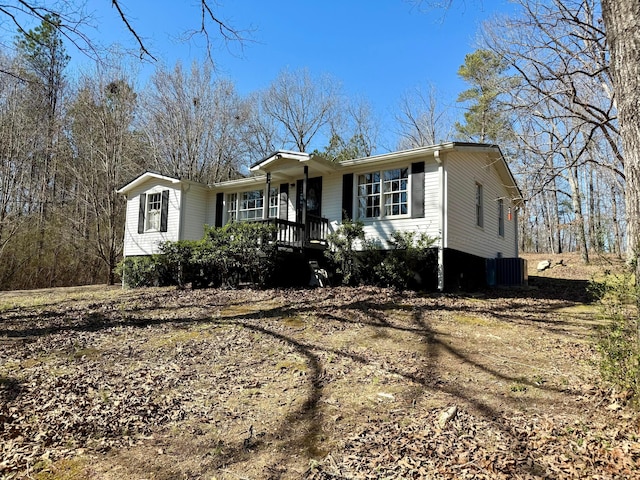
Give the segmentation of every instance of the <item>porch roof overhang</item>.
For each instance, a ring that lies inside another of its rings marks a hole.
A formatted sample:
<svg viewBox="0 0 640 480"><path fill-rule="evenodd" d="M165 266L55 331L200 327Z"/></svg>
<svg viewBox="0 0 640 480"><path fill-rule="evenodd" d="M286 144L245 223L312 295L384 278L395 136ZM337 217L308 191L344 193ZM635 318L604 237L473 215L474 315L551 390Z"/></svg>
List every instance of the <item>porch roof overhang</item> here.
<svg viewBox="0 0 640 480"><path fill-rule="evenodd" d="M286 151L282 150L273 153L259 161L250 167L250 172L266 174L270 173L274 181L287 179L300 178L302 174L302 167L307 166L311 177L330 173L335 171L339 166L335 163L326 159L321 156L300 152Z"/></svg>

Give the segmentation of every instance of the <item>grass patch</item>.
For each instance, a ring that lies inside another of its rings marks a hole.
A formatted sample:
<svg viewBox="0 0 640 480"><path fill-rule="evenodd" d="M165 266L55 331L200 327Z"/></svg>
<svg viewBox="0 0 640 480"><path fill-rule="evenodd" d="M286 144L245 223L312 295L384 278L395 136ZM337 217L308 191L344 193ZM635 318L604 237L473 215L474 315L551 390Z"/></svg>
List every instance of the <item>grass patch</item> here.
<svg viewBox="0 0 640 480"><path fill-rule="evenodd" d="M454 314L453 317L454 321L461 324L477 326L482 326L487 327L495 325L495 322L485 318L478 316L462 314Z"/></svg>
<svg viewBox="0 0 640 480"><path fill-rule="evenodd" d="M308 369L307 363L299 357L293 357L293 358L280 361L274 366L277 371L287 370L296 373L300 372L302 373L306 373Z"/></svg>
<svg viewBox="0 0 640 480"><path fill-rule="evenodd" d="M85 460L77 458L72 458L70 459L62 459L40 469L41 466L42 465L37 465L33 468L41 470L31 477L35 480L82 480L87 478L87 466Z"/></svg>
<svg viewBox="0 0 640 480"><path fill-rule="evenodd" d="M305 326L306 324L305 320L302 316L298 315L292 315L294 316L289 316L282 319L283 324L293 328L300 328Z"/></svg>
<svg viewBox="0 0 640 480"><path fill-rule="evenodd" d="M102 353L99 349L91 347L84 348L75 350L72 356L75 359L82 359L84 358L94 360L100 357Z"/></svg>

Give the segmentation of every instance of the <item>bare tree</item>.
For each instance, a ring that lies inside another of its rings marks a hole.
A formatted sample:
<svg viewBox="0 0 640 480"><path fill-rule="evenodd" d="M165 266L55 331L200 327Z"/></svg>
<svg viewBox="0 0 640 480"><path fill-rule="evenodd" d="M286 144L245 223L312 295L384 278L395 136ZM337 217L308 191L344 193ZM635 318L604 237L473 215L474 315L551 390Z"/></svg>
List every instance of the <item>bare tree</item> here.
<svg viewBox="0 0 640 480"><path fill-rule="evenodd" d="M257 92L250 95L247 100L247 104L249 109L249 116L244 127L244 142L246 143L249 153L249 157L252 163L260 160L277 150L284 148L284 143L280 138L278 125L274 118L266 114L263 108L262 96L263 92Z"/></svg>
<svg viewBox="0 0 640 480"><path fill-rule="evenodd" d="M27 0L8 0L0 4L0 16L4 18L13 31L27 32L27 26L33 19L47 24L58 32L61 37L94 60L101 61L103 56L103 48L96 40L95 21L83 2L68 0L45 2L39 2ZM236 28L220 16L217 3L208 0L201 0L194 5L187 8L194 8L193 17L193 28L184 33L186 38L190 39L196 36L204 38L209 59L213 62L213 57L216 44L220 41L228 47L233 44L242 48L250 39L251 31ZM137 47L140 57L155 61L156 57L148 47L145 41L145 31L140 31L136 22L127 12L126 6L130 2L121 0L110 0L115 15L126 28ZM14 76L18 73L13 70L2 70ZM186 8L181 3L178 8Z"/></svg>
<svg viewBox="0 0 640 480"><path fill-rule="evenodd" d="M571 212L567 219L574 234L575 245L582 253L584 261L588 261L587 245L596 246L596 238L587 239L586 232L594 233L592 226L597 220L595 212L590 212L587 225L584 218L586 193L589 187L582 172L585 168L605 169L617 175L620 182L624 181L623 164L618 127L606 52L604 31L598 20L597 0L518 0L521 14L491 22L484 27L484 37L488 46L517 72L518 81L503 92L503 108L510 109L517 118L519 150L532 153L526 157L531 161L521 173L535 179L529 194L531 198L547 189L543 196L546 200L556 192L570 200L568 206L563 208L564 200L554 200L555 208L563 210L556 213L547 212L546 219L554 218L558 225L553 234L558 249L562 248L560 221ZM600 195L608 195L608 189Z"/></svg>
<svg viewBox="0 0 640 480"><path fill-rule="evenodd" d="M25 82L10 76L0 76L0 255L0 261L6 268L11 262L2 256L5 248L27 219L27 213L30 209L30 199L28 193L30 170L27 160L33 147L32 137L29 119L24 108L28 95ZM0 54L0 60L2 65L10 64L13 60ZM0 275L0 286L3 275L7 275L9 269L5 269Z"/></svg>
<svg viewBox="0 0 640 480"><path fill-rule="evenodd" d="M450 117L449 108L440 104L438 91L432 84L425 90L419 87L412 91L404 94L400 100L399 111L396 115L396 121L399 126L399 141L398 148L411 148L431 145L453 138L453 123Z"/></svg>
<svg viewBox="0 0 640 480"><path fill-rule="evenodd" d="M132 129L135 113L137 97L125 68L105 71L99 69L91 76L84 76L77 96L70 109L71 133L76 156L68 167L76 180L73 191L77 211L71 221L75 228L75 241L80 244L87 253L100 259L106 271L105 280L112 285L115 280L115 268L122 253L122 246L125 205L116 193L117 188L139 171L142 149L140 138Z"/></svg>
<svg viewBox="0 0 640 480"><path fill-rule="evenodd" d="M307 69L294 71L284 70L278 76L271 85L261 96L261 111L268 117L267 122L274 122L278 127L278 132L283 144L295 148L301 152L306 152L311 142L325 127L329 126L336 113L339 103L339 88L337 82L328 76L312 77Z"/></svg>
<svg viewBox="0 0 640 480"><path fill-rule="evenodd" d="M248 105L237 95L233 83L225 80L213 82L211 66L194 63L187 74L179 62L171 72L160 67L153 76L142 105L143 111L142 126L150 145L153 156L153 166L163 173L200 182L213 182L231 178L238 173L246 162L247 154L244 141L244 124L249 119L250 111Z"/></svg>
<svg viewBox="0 0 640 480"><path fill-rule="evenodd" d="M370 156L376 151L379 132L379 123L368 100L361 97L352 100L346 99L342 100L343 107L335 110L333 115L329 122L329 126L331 133L328 144L322 151L313 151L337 163L344 160Z"/></svg>

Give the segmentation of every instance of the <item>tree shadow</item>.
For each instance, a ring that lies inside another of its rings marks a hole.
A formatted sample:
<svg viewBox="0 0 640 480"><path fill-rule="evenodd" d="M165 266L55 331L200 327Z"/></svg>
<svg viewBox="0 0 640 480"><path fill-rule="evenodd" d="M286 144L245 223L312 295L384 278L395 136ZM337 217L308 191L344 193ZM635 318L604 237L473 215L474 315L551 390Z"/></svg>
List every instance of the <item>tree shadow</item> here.
<svg viewBox="0 0 640 480"><path fill-rule="evenodd" d="M446 333L436 331L427 319L431 311L470 312L473 308L462 302L440 302L440 295L424 295L419 306L409 305L401 292L394 292L386 297L377 296L372 289L365 299L351 300L347 297L329 309L322 301L332 301L329 293L318 291L319 301L311 304L297 300L288 305L275 305L271 308L255 310L264 300L239 299L231 302L217 301L209 295L210 303L203 305L201 295L191 298L187 295L177 304L166 304L161 307L166 312L192 307L199 313L191 317L179 317L173 318L148 316L144 305L138 305L122 310L115 309L91 312L67 324L65 312L49 311L44 318L48 324L36 327L0 330L0 335L28 337L39 337L58 333L95 332L122 326L142 328L157 325L190 325L205 323L220 326L239 326L254 333L272 338L287 345L304 358L307 366L305 397L299 406L282 417L279 428L260 438L249 436L246 441L227 445L224 453L216 458L216 464L225 465L250 458L249 453L265 450L270 443L277 442L283 445L282 454L273 460L272 468L287 462L287 452L302 451L309 459L323 456L322 433L327 422L321 404L328 381L321 354L333 355L362 366L368 365L379 358L356 354L348 349L339 349L316 340L303 339L280 328L282 319L295 315L313 315L315 321L339 324L346 328L357 325L365 325L383 333L394 332L415 336L421 340L425 347L422 352L423 368L417 372L408 365L382 364L387 373L401 377L419 386L415 396L425 395L427 391L439 391L458 399L491 421L511 438L513 450L534 452L534 448L513 434L505 415L461 386L440 381L442 356L447 354L473 369L505 382L519 382L542 390L572 394L576 393L548 385L539 385L520 377L507 375L461 351L448 342ZM580 284L572 281L568 284L552 282L544 290L554 291L557 296L550 298L568 306L581 302L572 293ZM500 320L509 321L509 309L518 305L517 291L499 289L483 293L489 298L501 298L509 300L503 309L490 313ZM15 400L20 392L20 385L15 380L0 378L2 398L7 403ZM518 473L528 475L552 474L534 461L533 464L519 466ZM569 320L533 320L542 328L557 329L558 323ZM393 321L391 310L405 312L412 319L407 323ZM550 299L541 288L528 293L533 299ZM245 311L220 315L221 310L234 305ZM558 307L557 303L552 307L536 307L544 310ZM159 308L154 302L153 309Z"/></svg>
<svg viewBox="0 0 640 480"><path fill-rule="evenodd" d="M1 376L0 374L0 403L5 405L16 400L21 394L23 390L22 382L16 378ZM1 414L1 408L0 411Z"/></svg>

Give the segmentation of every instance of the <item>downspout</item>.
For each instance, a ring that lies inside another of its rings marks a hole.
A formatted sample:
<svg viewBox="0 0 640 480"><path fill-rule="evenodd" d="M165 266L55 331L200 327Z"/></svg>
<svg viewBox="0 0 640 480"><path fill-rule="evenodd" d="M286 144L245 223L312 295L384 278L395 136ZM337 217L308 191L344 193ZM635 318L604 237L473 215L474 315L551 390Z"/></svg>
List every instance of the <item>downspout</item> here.
<svg viewBox="0 0 640 480"><path fill-rule="evenodd" d="M518 258L519 256L519 229L518 212L519 208L515 206L513 207L514 211L513 216L515 232L515 257Z"/></svg>
<svg viewBox="0 0 640 480"><path fill-rule="evenodd" d="M441 158L439 150L434 150L434 157L438 165L439 177L439 189L440 193L439 210L439 227L440 239L438 249L438 283L437 287L440 292L444 292L445 283L444 272L444 251L446 240L446 191L445 172L443 162L443 158Z"/></svg>
<svg viewBox="0 0 640 480"><path fill-rule="evenodd" d="M126 216L126 206L128 206L128 198L127 194L124 194L125 202L126 202L125 211L125 228L123 242L123 265L121 282L121 286L123 290L125 289L126 285L126 268L124 268L124 261L126 258L125 254L124 256L124 251L127 234L128 224Z"/></svg>

